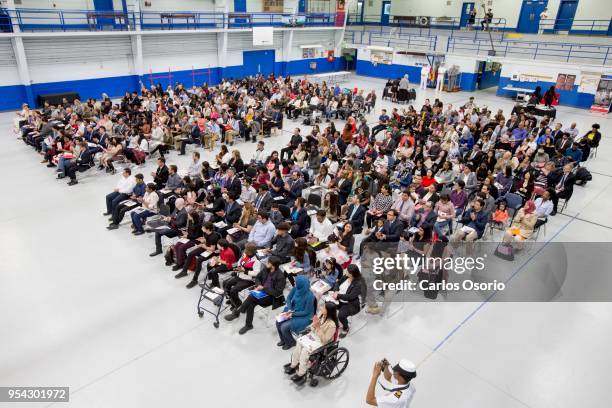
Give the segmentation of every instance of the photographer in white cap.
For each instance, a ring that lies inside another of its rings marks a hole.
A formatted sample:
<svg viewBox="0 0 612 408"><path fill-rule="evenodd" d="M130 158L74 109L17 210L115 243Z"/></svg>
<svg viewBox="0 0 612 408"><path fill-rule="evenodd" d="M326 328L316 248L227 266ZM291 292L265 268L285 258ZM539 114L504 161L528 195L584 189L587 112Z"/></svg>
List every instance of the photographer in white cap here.
<svg viewBox="0 0 612 408"><path fill-rule="evenodd" d="M366 397L366 403L372 406L387 408L405 408L409 407L416 390L414 386L411 384L411 380L416 377L416 367L414 363L406 359L401 360L390 370L390 365L386 358L375 363L372 375ZM376 387L377 381L382 389L382 393L376 396ZM381 374L385 377L379 382L378 380Z"/></svg>

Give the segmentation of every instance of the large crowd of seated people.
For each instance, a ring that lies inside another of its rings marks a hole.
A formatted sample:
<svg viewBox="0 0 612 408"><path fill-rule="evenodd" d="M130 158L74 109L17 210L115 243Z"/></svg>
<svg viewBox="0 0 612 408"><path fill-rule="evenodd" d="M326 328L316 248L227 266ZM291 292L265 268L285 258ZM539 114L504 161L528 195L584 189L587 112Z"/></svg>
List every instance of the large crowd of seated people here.
<svg viewBox="0 0 612 408"><path fill-rule="evenodd" d="M131 173L134 166L122 168L115 189L107 194L104 216L109 217L108 230L118 229L129 211L133 235L153 232L152 258L161 254L178 279L189 277L188 289L203 283L224 289L231 309L225 320L234 321L245 315L240 335L252 330L255 307L285 307L278 321L279 346L288 349L296 345L291 333L311 326L323 342L330 342L337 327L344 337L350 330L349 317L361 311L366 288L356 261L369 242L397 242L399 251L424 251L435 242L480 240L490 226L502 231L502 242L531 240L536 229L559 211L559 201L571 199L575 184L584 178L584 165L602 138L597 124L581 132L574 124L564 124L521 111L506 116L502 110L493 111L471 99L461 107L427 99L421 107L383 109L374 124L365 119L365 110L375 109L375 92L363 97L363 92L296 79L259 76L188 89L180 85L165 91L159 86L125 95L117 104L108 99L69 103L33 110L25 106L15 120L18 136L40 154L42 162L55 169L59 178L68 177L72 185L77 183L77 173L95 165L114 174L118 160L139 165L155 156L157 167L148 175ZM282 128L286 117L311 123L307 132L295 126L281 151L266 151L267 137ZM297 383L303 380L307 356L299 346L285 368ZM171 150L183 156L188 145L196 145L186 169L167 163ZM257 143L253 157L242 157L237 145L247 142ZM202 162L199 147L215 152L214 159ZM347 122L338 130L332 118Z"/></svg>

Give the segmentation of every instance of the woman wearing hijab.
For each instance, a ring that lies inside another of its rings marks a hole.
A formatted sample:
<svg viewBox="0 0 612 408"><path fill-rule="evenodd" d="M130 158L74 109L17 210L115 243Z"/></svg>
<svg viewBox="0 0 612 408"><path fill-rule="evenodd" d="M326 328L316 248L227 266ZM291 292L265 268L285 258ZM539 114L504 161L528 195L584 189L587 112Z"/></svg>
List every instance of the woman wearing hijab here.
<svg viewBox="0 0 612 408"><path fill-rule="evenodd" d="M296 285L288 295L286 305L283 311L277 319L276 325L280 339L277 345L285 350L287 350L295 346L296 342L290 332L298 333L304 330L310 324L315 311L315 298L310 289L310 283L308 278L304 275L298 275L296 278Z"/></svg>
<svg viewBox="0 0 612 408"><path fill-rule="evenodd" d="M503 242L508 243L515 241L519 242L530 239L532 237L537 219L537 215L535 212L536 207L535 204L532 200L528 200L522 208L517 213L512 224L506 231L503 238Z"/></svg>

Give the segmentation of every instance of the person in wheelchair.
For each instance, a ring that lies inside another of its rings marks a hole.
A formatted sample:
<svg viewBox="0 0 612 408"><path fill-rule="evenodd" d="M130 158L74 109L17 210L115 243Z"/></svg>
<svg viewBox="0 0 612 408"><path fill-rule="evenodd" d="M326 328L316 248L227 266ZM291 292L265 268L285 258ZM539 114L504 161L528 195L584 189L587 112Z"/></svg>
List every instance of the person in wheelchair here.
<svg viewBox="0 0 612 408"><path fill-rule="evenodd" d="M314 339L313 345L309 347L309 344L305 341L298 339L297 346L292 353L290 363L284 365L285 374L292 375L291 380L301 386L306 380L307 372L310 367L310 360L318 349L334 341L339 327L337 312L337 306L333 303L327 301L320 310L319 314L314 317L312 323L309 327L310 333L303 335Z"/></svg>

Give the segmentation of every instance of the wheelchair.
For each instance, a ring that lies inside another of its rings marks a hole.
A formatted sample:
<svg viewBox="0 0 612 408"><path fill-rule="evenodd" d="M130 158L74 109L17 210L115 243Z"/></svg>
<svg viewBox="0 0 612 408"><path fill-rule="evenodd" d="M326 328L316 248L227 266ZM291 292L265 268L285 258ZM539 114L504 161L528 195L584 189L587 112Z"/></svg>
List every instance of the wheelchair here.
<svg viewBox="0 0 612 408"><path fill-rule="evenodd" d="M337 331L333 341L320 347L312 352L309 358L310 365L302 382L297 385L302 385L308 381L311 387L316 387L319 383L318 377L328 380L332 380L341 376L348 366L350 356L347 348L339 346L338 333Z"/></svg>

